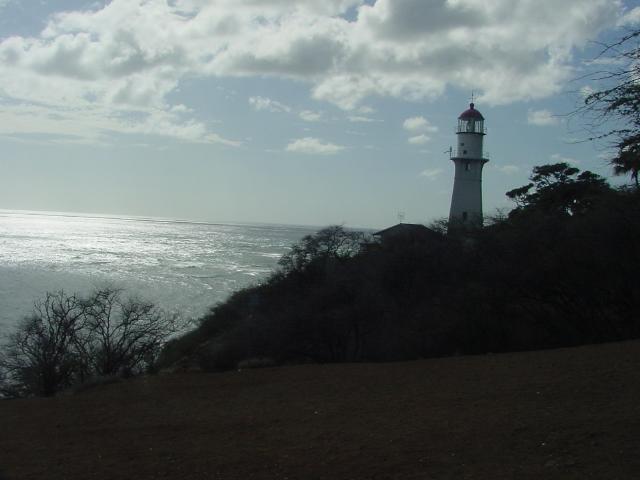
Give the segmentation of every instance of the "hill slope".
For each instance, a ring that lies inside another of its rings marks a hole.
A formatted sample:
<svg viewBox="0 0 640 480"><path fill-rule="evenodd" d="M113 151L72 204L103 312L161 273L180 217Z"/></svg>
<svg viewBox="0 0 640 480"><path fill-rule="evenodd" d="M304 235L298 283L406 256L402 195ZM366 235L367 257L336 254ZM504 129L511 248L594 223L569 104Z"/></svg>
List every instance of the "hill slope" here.
<svg viewBox="0 0 640 480"><path fill-rule="evenodd" d="M188 479L358 479L415 478L532 479L637 478L640 474L640 402L640 341L537 352L451 358L389 364L314 365L213 374L167 374L99 387L86 392L49 399L32 399L0 402L0 478L15 479Z"/></svg>

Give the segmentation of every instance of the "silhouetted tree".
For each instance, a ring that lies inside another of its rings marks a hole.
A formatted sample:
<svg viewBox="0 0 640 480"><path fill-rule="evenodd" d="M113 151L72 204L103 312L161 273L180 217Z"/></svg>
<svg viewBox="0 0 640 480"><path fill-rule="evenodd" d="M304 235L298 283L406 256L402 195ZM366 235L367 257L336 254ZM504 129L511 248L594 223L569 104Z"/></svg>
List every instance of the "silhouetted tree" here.
<svg viewBox="0 0 640 480"><path fill-rule="evenodd" d="M629 174L634 183L636 188L640 189L640 185L638 177L638 173L640 169L640 135L633 135L622 140L618 145L618 153L610 162L613 167L614 174L619 175L624 175Z"/></svg>
<svg viewBox="0 0 640 480"><path fill-rule="evenodd" d="M640 169L640 85L637 81L640 77L640 48L637 41L640 36L640 29L626 35L617 42L606 47L599 57L609 57L609 70L595 72L592 78L600 88L586 96L583 107L578 111L593 115L598 132L593 139L612 138L616 153L610 162L616 175L630 174L636 188L640 188L638 173Z"/></svg>
<svg viewBox="0 0 640 480"><path fill-rule="evenodd" d="M29 394L48 396L52 395L62 388L68 387L82 370L82 359L77 348L81 330L85 327L86 317L86 304L75 295L68 295L61 291L56 293L47 293L44 299L35 303L33 315L22 322L14 333L10 335L4 349L0 354L0 368L5 372L4 393L18 396Z"/></svg>
<svg viewBox="0 0 640 480"><path fill-rule="evenodd" d="M175 332L175 318L163 314L154 304L133 298L124 298L122 290L111 288L97 290L86 301L85 326L83 330L82 355L88 365L90 373L97 376L130 375L140 373L151 366L168 336Z"/></svg>
<svg viewBox="0 0 640 480"><path fill-rule="evenodd" d="M47 293L43 299L35 303L33 315L24 320L5 340L0 356L0 393L5 396L25 396L29 395L50 396L62 389L81 383L93 377L136 374L142 372L152 364L168 336L175 331L174 318L164 316L153 304L133 299L124 299L120 290L107 288L99 290L85 298L61 292Z"/></svg>
<svg viewBox="0 0 640 480"><path fill-rule="evenodd" d="M364 236L362 232L350 231L341 226L329 226L312 235L308 235L302 238L299 242L292 246L290 251L286 254L282 256L278 263L285 272L302 271L313 262L318 260L335 259L343 259L352 257L359 252Z"/></svg>
<svg viewBox="0 0 640 480"><path fill-rule="evenodd" d="M517 208L513 213L521 213L522 211L533 210L551 214L572 215L583 213L593 205L593 198L611 191L611 189L603 178L589 171L581 171L577 168L563 162L534 167L530 177L531 183L507 192L506 196L517 204Z"/></svg>

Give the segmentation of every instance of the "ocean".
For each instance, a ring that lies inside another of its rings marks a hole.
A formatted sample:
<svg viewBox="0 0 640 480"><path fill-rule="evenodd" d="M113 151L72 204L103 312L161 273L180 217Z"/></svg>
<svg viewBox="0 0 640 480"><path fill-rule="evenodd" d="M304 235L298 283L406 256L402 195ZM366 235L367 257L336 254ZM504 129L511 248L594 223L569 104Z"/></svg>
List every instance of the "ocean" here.
<svg viewBox="0 0 640 480"><path fill-rule="evenodd" d="M139 218L122 218L55 213L24 212L0 210L0 335L10 330L13 325L32 311L34 302L48 291L59 291L83 293L104 286L122 288L129 294L154 302L165 311L178 314L186 324L202 316L212 306L224 300L233 292L263 280L276 268L278 259L296 242L305 235L315 232L317 228L279 225L236 225Z"/></svg>

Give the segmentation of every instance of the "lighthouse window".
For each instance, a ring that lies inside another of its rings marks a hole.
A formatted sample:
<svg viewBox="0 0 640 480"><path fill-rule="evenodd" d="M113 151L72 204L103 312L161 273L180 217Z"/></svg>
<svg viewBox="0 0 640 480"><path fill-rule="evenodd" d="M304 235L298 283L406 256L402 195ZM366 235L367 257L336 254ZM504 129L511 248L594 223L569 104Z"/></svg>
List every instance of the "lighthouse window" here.
<svg viewBox="0 0 640 480"><path fill-rule="evenodd" d="M467 150L463 150L463 154L467 154Z"/></svg>

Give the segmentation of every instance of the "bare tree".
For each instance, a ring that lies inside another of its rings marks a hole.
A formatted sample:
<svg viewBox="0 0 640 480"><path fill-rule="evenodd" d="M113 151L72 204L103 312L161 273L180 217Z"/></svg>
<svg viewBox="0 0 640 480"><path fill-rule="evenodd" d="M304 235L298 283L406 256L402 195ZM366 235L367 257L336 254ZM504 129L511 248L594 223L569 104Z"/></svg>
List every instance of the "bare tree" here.
<svg viewBox="0 0 640 480"><path fill-rule="evenodd" d="M590 117L595 132L590 140L609 139L616 152L610 161L615 175L630 175L635 184L636 188L640 188L638 176L640 169L640 50L639 42L640 30L635 30L622 37L618 42L605 46L596 60L601 64L607 65L606 69L597 71L589 77L599 87L586 96L583 105L578 112Z"/></svg>
<svg viewBox="0 0 640 480"><path fill-rule="evenodd" d="M85 325L86 304L75 295L68 295L62 291L55 293L47 293L44 299L35 303L33 315L25 319L13 334L9 336L5 348L0 357L0 367L5 378L3 391L5 395L21 396L30 393L43 396L53 395L59 390L72 384L82 372L82 360L76 348L81 331Z"/></svg>
<svg viewBox="0 0 640 480"><path fill-rule="evenodd" d="M50 396L63 389L83 382L92 377L121 375L128 376L143 372L152 365L168 337L176 331L175 317L167 316L152 304L133 298L124 298L121 290L110 288L99 289L86 298L61 292L47 293L44 299L35 303L33 314L22 322L12 334L7 337L0 355L0 396L25 396L29 395Z"/></svg>
<svg viewBox="0 0 640 480"><path fill-rule="evenodd" d="M169 336L176 331L175 318L166 315L151 303L133 298L125 298L119 289L107 288L95 292L87 301L85 336L82 343L84 350L83 355L90 367L90 371L95 375L102 376L123 375L127 376L143 372L153 364L161 348Z"/></svg>

